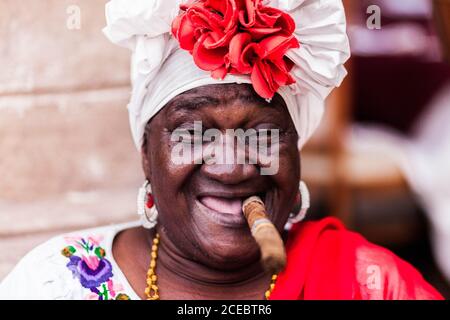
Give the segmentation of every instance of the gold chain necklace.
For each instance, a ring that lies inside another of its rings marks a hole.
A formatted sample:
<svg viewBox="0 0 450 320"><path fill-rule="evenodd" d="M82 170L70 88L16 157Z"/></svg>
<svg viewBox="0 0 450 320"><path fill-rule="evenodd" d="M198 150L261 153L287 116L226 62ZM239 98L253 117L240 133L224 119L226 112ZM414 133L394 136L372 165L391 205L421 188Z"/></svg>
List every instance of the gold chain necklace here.
<svg viewBox="0 0 450 320"><path fill-rule="evenodd" d="M160 298L159 293L159 289L157 283L158 279L156 273L156 264L158 253L158 248L160 240L160 236L157 232L153 241L151 255L151 260L149 268L147 272L147 286L145 290L145 293L147 297L147 300L159 300ZM278 275L273 275L271 279L271 283L268 289L264 295L264 296L267 301L270 297L275 287L275 283L277 279Z"/></svg>

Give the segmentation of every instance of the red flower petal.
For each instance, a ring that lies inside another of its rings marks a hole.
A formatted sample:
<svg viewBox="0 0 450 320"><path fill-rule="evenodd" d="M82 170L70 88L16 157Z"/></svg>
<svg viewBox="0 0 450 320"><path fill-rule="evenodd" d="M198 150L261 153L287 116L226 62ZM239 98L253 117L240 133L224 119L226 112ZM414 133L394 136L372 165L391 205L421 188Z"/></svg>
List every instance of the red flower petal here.
<svg viewBox="0 0 450 320"><path fill-rule="evenodd" d="M270 67L273 81L279 86L283 86L286 85L291 84L295 81L289 73L286 68L286 66L283 60L279 60L281 61L272 62L268 63Z"/></svg>
<svg viewBox="0 0 450 320"><path fill-rule="evenodd" d="M299 44L298 40L293 35L289 37L284 36L280 35L276 35L265 39L260 42L261 47L266 53L264 57L273 60L278 60L282 58L290 48L298 48Z"/></svg>
<svg viewBox="0 0 450 320"><path fill-rule="evenodd" d="M281 28L247 28L249 29L245 29L245 31L251 34L253 39L255 40L259 40L267 36L276 34L277 33L281 31Z"/></svg>
<svg viewBox="0 0 450 320"><path fill-rule="evenodd" d="M295 30L295 22L292 17L288 14L276 8L268 7L262 7L258 12L257 19L258 17L258 22L263 23L266 27L280 28L283 32L283 33L287 35L291 35Z"/></svg>
<svg viewBox="0 0 450 320"><path fill-rule="evenodd" d="M259 2L258 0L256 4L254 0L245 0L245 5L241 9L239 13L239 21L241 25L247 28L253 27L255 25L256 21L256 6Z"/></svg>
<svg viewBox="0 0 450 320"><path fill-rule="evenodd" d="M228 72L228 68L225 66L223 66L211 72L211 76L215 79L223 80L226 76Z"/></svg>
<svg viewBox="0 0 450 320"><path fill-rule="evenodd" d="M274 95L277 90L273 90L273 85L271 84L271 80L267 73L266 67L262 61L258 61L255 65L252 72L251 77L253 87L255 90L262 98L269 99L273 98Z"/></svg>
<svg viewBox="0 0 450 320"><path fill-rule="evenodd" d="M192 51L196 42L195 31L195 29L193 25L187 15L182 15L180 20L176 22L174 21L175 23L179 23L179 27L176 32L176 36L180 44L180 47L185 50Z"/></svg>
<svg viewBox="0 0 450 320"><path fill-rule="evenodd" d="M219 13L222 18L221 25L224 29L226 31L233 29L237 25L238 11L236 0L206 0L205 6L210 8Z"/></svg>
<svg viewBox="0 0 450 320"><path fill-rule="evenodd" d="M208 0L205 2L205 6L210 7L214 10L223 14L225 13L227 4L225 3L228 1L220 0Z"/></svg>
<svg viewBox="0 0 450 320"><path fill-rule="evenodd" d="M224 34L219 30L215 30L207 34L210 36L207 39L204 44L205 48L210 49L215 49L219 47L228 46L232 38L236 32L236 28Z"/></svg>
<svg viewBox="0 0 450 320"><path fill-rule="evenodd" d="M241 72L245 74L252 72L252 67L249 62L245 57L243 53L249 43L251 43L251 36L247 33L239 33L233 37L230 43L229 56L229 60L232 67Z"/></svg>
<svg viewBox="0 0 450 320"><path fill-rule="evenodd" d="M221 67L226 63L224 58L227 53L227 48L219 48L210 50L204 47L203 43L208 36L208 34L204 34L197 42L194 47L192 55L193 55L194 61L199 68L206 71L213 71Z"/></svg>
<svg viewBox="0 0 450 320"><path fill-rule="evenodd" d="M213 12L197 4L192 6L186 13L189 17L189 18L195 26L196 28L200 28L208 30L217 29L222 28L222 23L223 17L219 13Z"/></svg>
<svg viewBox="0 0 450 320"><path fill-rule="evenodd" d="M261 58L264 54L264 52L259 45L259 44L253 42L249 44L248 44L243 51L242 55L242 59L244 62L252 67L250 71L250 67L248 70L243 70L247 73L249 73L253 71L253 67Z"/></svg>
<svg viewBox="0 0 450 320"><path fill-rule="evenodd" d="M192 4L184 3L185 4L180 4L180 10L185 12L186 11L192 6Z"/></svg>
<svg viewBox="0 0 450 320"><path fill-rule="evenodd" d="M283 12L281 16L278 20L275 25L275 27L280 27L286 35L290 35L295 32L296 26L294 19L288 14L287 14Z"/></svg>
<svg viewBox="0 0 450 320"><path fill-rule="evenodd" d="M261 7L257 12L257 16L258 22L261 26L265 26L271 28L273 28L277 22L283 14L283 12L275 8L267 7Z"/></svg>

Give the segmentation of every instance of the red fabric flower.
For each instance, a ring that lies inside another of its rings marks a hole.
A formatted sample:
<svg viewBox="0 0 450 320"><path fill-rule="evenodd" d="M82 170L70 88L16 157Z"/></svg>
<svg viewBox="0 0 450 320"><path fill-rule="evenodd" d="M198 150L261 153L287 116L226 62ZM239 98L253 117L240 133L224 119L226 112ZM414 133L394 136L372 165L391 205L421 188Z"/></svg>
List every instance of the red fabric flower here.
<svg viewBox="0 0 450 320"><path fill-rule="evenodd" d="M228 73L250 75L254 89L262 98L271 99L281 86L292 84L296 82L289 73L293 66L292 62L285 57L286 52L292 48L299 48L299 43L293 34L295 30L295 22L288 14L278 9L262 5L261 0L197 0L181 6L182 13L173 21L172 30L182 49L189 51L192 55L195 63L200 69L211 72L212 78L223 79Z"/></svg>

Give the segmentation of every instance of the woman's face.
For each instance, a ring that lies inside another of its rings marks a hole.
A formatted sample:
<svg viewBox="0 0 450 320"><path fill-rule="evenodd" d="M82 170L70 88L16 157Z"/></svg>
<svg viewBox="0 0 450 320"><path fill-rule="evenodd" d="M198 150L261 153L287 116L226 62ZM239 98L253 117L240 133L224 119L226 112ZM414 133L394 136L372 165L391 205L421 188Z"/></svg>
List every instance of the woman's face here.
<svg viewBox="0 0 450 320"><path fill-rule="evenodd" d="M249 85L230 84L205 86L187 92L176 97L152 119L147 127L143 153L143 164L146 177L151 183L157 207L159 212L158 227L167 240L171 241L183 255L213 268L232 270L255 262L259 257L259 251L241 211L242 200L253 195L260 195L265 201L269 217L281 231L294 205L300 178L299 156L297 148L297 134L285 104L278 95L270 104L258 97ZM235 156L231 162L228 153L225 161L214 163L198 162L198 148L191 161L180 162L174 160L174 151L181 146L194 149L194 143L205 151L214 143L190 134L179 139L174 139L174 132L186 132L194 134L195 122L201 121L202 130L214 129L223 134L223 140L218 145ZM257 132L258 146L275 145L276 140L271 136L267 137L262 134L265 130L278 130L279 134L278 154L272 154L271 161L278 161L276 171L271 175L261 175L261 169L268 166L267 157L258 157L252 161L248 158L249 153L247 148L245 163L237 161L238 148L239 143L233 139L226 139L229 129L234 130L241 129L245 132Z"/></svg>

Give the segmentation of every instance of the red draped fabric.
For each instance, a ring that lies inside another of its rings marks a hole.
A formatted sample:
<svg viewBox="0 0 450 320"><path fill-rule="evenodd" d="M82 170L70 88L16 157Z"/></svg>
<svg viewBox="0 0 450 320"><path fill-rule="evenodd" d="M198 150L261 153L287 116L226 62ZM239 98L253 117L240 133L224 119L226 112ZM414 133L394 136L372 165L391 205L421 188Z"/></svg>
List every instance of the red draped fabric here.
<svg viewBox="0 0 450 320"><path fill-rule="evenodd" d="M409 264L396 256L388 250L371 243L358 234L347 230L340 221L334 218L327 218L317 222L308 222L295 224L290 231L287 243L287 265L284 271L278 277L271 299L295 300L299 299L310 300L415 300L442 299L441 295L429 284L425 281L419 272Z"/></svg>

